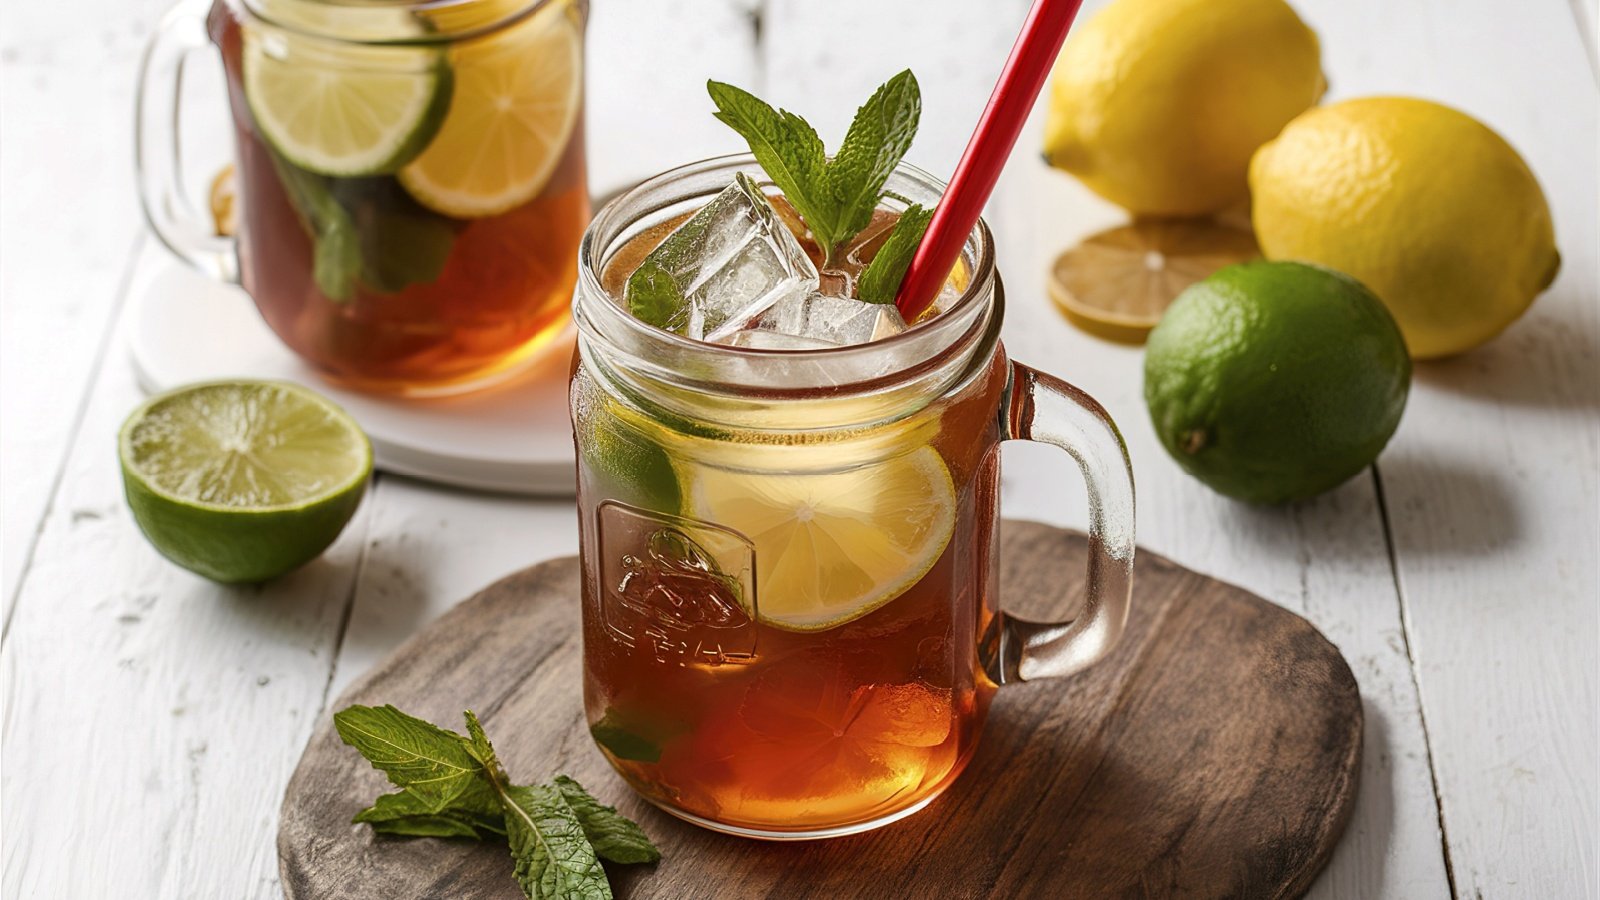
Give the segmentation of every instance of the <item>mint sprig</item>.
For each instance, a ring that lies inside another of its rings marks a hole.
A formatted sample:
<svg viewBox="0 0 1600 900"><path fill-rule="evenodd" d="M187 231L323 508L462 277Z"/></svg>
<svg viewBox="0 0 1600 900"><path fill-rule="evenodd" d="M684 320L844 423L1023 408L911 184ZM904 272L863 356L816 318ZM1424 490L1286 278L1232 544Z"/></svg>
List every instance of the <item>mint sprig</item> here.
<svg viewBox="0 0 1600 900"><path fill-rule="evenodd" d="M837 153L831 160L815 130L801 117L786 110L777 110L744 90L717 81L708 81L708 91L717 108L716 117L744 137L760 165L799 213L823 251L825 266L833 260L841 247L867 227L883 194L885 182L906 153L917 129L921 110L920 89L913 74L906 69L881 86L857 112Z"/></svg>
<svg viewBox="0 0 1600 900"><path fill-rule="evenodd" d="M377 832L396 836L483 839L505 837L515 862L515 875L529 900L577 898L584 900L609 900L612 896L600 859L622 864L654 862L661 855L638 825L590 796L577 781L563 775L540 785L513 785L474 713L466 711L467 737L388 707L351 706L333 716L337 733L402 790L379 796L372 806L357 813L353 821L369 823Z"/></svg>

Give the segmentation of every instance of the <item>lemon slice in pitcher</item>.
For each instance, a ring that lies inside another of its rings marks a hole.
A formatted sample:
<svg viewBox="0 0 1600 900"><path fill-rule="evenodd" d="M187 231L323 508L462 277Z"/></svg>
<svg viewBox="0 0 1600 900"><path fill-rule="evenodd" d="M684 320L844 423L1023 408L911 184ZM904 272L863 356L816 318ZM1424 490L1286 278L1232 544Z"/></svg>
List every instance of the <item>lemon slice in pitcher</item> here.
<svg viewBox="0 0 1600 900"><path fill-rule="evenodd" d="M955 520L955 490L950 474L935 449L924 446L908 454L836 472L798 473L731 471L694 464L685 479L689 515L739 531L755 545L757 615L762 622L792 631L821 631L857 619L900 596L931 570L950 540Z"/></svg>
<svg viewBox="0 0 1600 900"><path fill-rule="evenodd" d="M390 173L417 155L436 133L451 102L451 74L442 51L422 46L368 46L294 34L281 28L246 28L243 39L243 89L252 114L263 137L286 159L305 170L336 177L363 176Z"/></svg>
<svg viewBox="0 0 1600 900"><path fill-rule="evenodd" d="M536 196L552 176L578 120L582 81L582 41L569 2L557 2L528 19L483 38L461 43L449 52L455 82L450 109L437 135L424 151L398 174L401 182L418 201L436 211L459 218L478 218L504 212Z"/></svg>

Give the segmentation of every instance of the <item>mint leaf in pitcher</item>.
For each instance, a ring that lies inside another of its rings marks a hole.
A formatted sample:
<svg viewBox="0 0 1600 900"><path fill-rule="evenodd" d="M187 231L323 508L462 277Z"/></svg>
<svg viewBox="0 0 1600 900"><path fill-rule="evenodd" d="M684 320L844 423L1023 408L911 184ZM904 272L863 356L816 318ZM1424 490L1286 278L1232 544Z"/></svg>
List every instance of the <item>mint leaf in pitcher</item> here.
<svg viewBox="0 0 1600 900"><path fill-rule="evenodd" d="M435 212L419 203L392 177L330 178L328 189L335 202L344 209L353 225L360 250L359 281L367 290L381 294L396 294L415 284L429 284L439 279L447 263L462 223Z"/></svg>
<svg viewBox="0 0 1600 900"><path fill-rule="evenodd" d="M355 224L347 210L333 197L323 177L302 169L272 153L272 160L280 182L290 203L312 243L312 274L318 290L332 302L345 303L353 299L362 266L360 239Z"/></svg>

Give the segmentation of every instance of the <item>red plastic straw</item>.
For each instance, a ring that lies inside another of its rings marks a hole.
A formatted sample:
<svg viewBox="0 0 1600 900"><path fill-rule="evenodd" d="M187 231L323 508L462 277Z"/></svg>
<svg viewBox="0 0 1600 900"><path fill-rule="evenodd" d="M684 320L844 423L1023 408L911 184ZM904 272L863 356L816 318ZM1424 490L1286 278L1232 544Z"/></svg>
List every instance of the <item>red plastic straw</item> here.
<svg viewBox="0 0 1600 900"><path fill-rule="evenodd" d="M932 303L957 260L967 238L976 225L1031 108L1045 82L1082 0L1035 0L982 115L906 273L895 302L907 322L913 321Z"/></svg>

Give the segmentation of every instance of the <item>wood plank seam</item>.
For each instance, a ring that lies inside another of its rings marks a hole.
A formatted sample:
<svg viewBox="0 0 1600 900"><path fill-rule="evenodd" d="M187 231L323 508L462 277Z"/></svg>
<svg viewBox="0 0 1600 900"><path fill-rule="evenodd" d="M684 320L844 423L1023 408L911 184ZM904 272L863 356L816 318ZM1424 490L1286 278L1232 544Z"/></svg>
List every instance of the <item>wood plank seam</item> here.
<svg viewBox="0 0 1600 900"><path fill-rule="evenodd" d="M1374 489L1399 612L1401 636L1417 701L1417 714L1420 724L1440 838L1441 850L1449 893L1452 900L1458 897L1455 869L1452 857L1442 793L1422 690L1420 669L1414 652L1411 635L1412 624L1400 573L1397 554L1379 464L1376 460L1371 467Z"/></svg>
<svg viewBox="0 0 1600 900"><path fill-rule="evenodd" d="M366 568L371 547L370 538L374 516L363 517L361 538L354 573L344 599L344 603L330 653L328 670L318 706L318 717L327 713L332 689L338 673L344 645ZM380 472L374 471L362 504L375 504L379 492L386 479Z"/></svg>
<svg viewBox="0 0 1600 900"><path fill-rule="evenodd" d="M7 600L4 622L0 624L0 647L6 643L33 562L35 550L47 522L54 511L74 444L82 429L93 395L93 388L98 381L109 354L111 344L118 332L122 312L131 289L131 282L147 237L142 228L135 236L119 279L115 297L95 351L95 359L86 374L83 393L79 398L67 434L63 452L52 474L47 500L29 535L28 544L12 594Z"/></svg>

